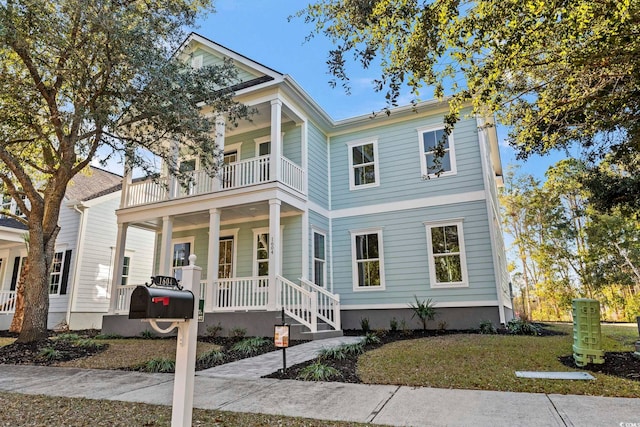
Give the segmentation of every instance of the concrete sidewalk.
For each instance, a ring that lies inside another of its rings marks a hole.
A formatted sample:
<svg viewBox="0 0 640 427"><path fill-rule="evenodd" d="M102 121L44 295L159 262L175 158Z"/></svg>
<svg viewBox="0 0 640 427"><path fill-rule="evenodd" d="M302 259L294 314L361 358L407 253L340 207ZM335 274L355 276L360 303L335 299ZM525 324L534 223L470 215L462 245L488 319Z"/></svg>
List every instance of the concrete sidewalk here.
<svg viewBox="0 0 640 427"><path fill-rule="evenodd" d="M197 372L195 381L194 406L198 408L240 412L260 413L401 426L573 426L605 426L640 427L640 399L618 398L444 389L399 386L309 382L259 378L282 367L282 351L277 351L256 357ZM152 374L133 372L19 365L0 365L0 391L56 396L77 397L171 405L173 392L173 374ZM360 337L341 337L302 344L287 349L288 366L314 358L321 349L357 341Z"/></svg>

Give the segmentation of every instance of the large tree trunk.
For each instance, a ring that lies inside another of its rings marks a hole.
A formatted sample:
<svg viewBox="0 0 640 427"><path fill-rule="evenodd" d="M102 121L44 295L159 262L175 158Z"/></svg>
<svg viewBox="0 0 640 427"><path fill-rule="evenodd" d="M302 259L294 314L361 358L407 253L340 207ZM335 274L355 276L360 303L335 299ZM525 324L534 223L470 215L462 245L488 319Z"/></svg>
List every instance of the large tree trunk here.
<svg viewBox="0 0 640 427"><path fill-rule="evenodd" d="M24 318L21 332L16 342L24 343L47 339L47 326L49 306L49 274L55 248L55 241L60 227L55 226L52 233L47 236L43 233L43 229L39 224L30 224L29 236L30 240L27 262L29 266L24 288L25 301Z"/></svg>
<svg viewBox="0 0 640 427"><path fill-rule="evenodd" d="M9 331L15 333L21 333L24 316L24 291L26 278L29 269L28 262L25 262L21 269L19 278L18 283L16 288L15 301L16 301L15 306L14 315L10 326Z"/></svg>

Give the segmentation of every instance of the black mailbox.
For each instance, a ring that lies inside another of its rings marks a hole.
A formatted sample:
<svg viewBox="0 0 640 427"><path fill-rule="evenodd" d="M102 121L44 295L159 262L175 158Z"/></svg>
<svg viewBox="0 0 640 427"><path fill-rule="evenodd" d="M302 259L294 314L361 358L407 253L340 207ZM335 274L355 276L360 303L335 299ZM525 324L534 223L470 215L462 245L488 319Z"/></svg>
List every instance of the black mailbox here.
<svg viewBox="0 0 640 427"><path fill-rule="evenodd" d="M193 319L194 309L194 297L193 292L189 291L143 286L137 286L134 290L131 296L129 319Z"/></svg>

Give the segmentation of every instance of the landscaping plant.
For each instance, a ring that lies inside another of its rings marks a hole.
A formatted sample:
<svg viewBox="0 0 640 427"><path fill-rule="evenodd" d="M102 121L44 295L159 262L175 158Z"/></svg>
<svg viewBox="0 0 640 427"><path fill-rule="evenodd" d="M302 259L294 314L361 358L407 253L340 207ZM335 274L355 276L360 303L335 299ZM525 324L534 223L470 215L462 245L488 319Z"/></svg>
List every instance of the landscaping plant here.
<svg viewBox="0 0 640 427"><path fill-rule="evenodd" d="M428 321L434 320L436 313L435 309L434 304L431 298L420 302L414 294L415 303L408 304L414 313L413 312L412 318L417 316L420 320L424 331L428 328L426 326Z"/></svg>

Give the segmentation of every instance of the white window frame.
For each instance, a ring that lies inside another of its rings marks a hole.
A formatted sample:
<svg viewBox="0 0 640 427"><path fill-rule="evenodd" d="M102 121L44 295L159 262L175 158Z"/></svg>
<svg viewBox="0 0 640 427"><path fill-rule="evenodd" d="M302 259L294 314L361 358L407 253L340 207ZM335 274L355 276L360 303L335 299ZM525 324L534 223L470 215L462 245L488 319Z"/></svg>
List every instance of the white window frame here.
<svg viewBox="0 0 640 427"><path fill-rule="evenodd" d="M266 136L254 139L255 145L255 157L260 157L260 149L259 151L260 145L261 145L265 143L271 143L271 136ZM264 155L268 157L271 153L273 147L270 147L269 154Z"/></svg>
<svg viewBox="0 0 640 427"><path fill-rule="evenodd" d="M383 235L382 228L366 228L368 229L350 230L351 238L352 271L352 276L353 290L357 292L377 291L386 290L384 267ZM358 286L358 267L356 240L357 236L368 235L370 234L377 234L378 238L378 253L379 257L377 259L379 264L380 286Z"/></svg>
<svg viewBox="0 0 640 427"><path fill-rule="evenodd" d="M60 290L62 282L62 278L64 273L64 269L65 257L66 250L57 250L54 252L54 256L52 260L51 269L48 276L49 280L49 289L48 291L50 296L60 295ZM60 270L57 272L54 271L55 260L57 254L61 254L60 263ZM52 279L54 276L58 276L57 288L56 292L52 292ZM20 270L22 269L22 259L21 261Z"/></svg>
<svg viewBox="0 0 640 427"><path fill-rule="evenodd" d="M428 169L425 155L431 151L428 152L424 150L423 139L423 134L426 133L445 129L444 125L433 125L417 128L419 153L420 153L420 160L421 170L423 178L441 177L445 176L454 175L457 173L455 150L453 134L452 133L448 135L448 140L449 148L446 150L449 152L450 164L451 167L449 171L444 171L439 175L435 172L430 172Z"/></svg>
<svg viewBox="0 0 640 427"><path fill-rule="evenodd" d="M309 280L319 286L315 281L316 275L316 261L321 261L323 266L322 267L322 273L323 283L322 287L326 289L328 288L327 283L327 234L324 232L314 228L312 228L312 237L311 241L312 245L312 251L311 280ZM315 251L315 236L316 234L323 237L324 241L324 246L323 244L324 251L323 258L317 258Z"/></svg>
<svg viewBox="0 0 640 427"><path fill-rule="evenodd" d="M181 270L179 275L180 277L176 277L176 272L182 269L182 267L174 267L174 246L177 244L190 243L190 255L195 252L195 239L194 235L189 237L172 239L171 244L171 263L170 268L171 276L175 277L179 280L181 280Z"/></svg>
<svg viewBox="0 0 640 427"><path fill-rule="evenodd" d="M350 190L358 190L367 188L378 187L380 184L380 178L379 173L380 165L378 151L378 142L377 138L370 138L368 139L358 140L347 143L348 149L349 173L349 182ZM375 182L372 183L356 185L354 177L354 170L368 164L354 165L353 162L353 148L370 144L373 146L374 160L372 163L374 168L374 176Z"/></svg>
<svg viewBox="0 0 640 427"><path fill-rule="evenodd" d="M231 278L236 278L237 260L238 240L238 236L239 228L235 228L233 229L221 229L218 241L219 241L218 246L221 240L227 239L231 239L233 242L232 261L232 265ZM218 277L221 271L218 270Z"/></svg>
<svg viewBox="0 0 640 427"><path fill-rule="evenodd" d="M258 276L259 269L258 266L258 261L257 254L258 256L257 239L258 235L263 234L270 234L269 231L270 231L268 227L258 228L252 230L253 232L252 251L253 255L252 262L252 271L254 277L264 277L268 279L269 275L263 276ZM268 264L268 269L271 273L271 264L270 247L269 249L270 241L270 235L267 244L267 256L266 260ZM264 262L266 259L262 259L259 261Z"/></svg>
<svg viewBox="0 0 640 427"><path fill-rule="evenodd" d="M236 162L239 162L241 159L241 150L242 142L241 142L233 144L225 145L223 151L222 156L222 160L223 160L226 153L236 152L236 158L237 158Z"/></svg>
<svg viewBox="0 0 640 427"><path fill-rule="evenodd" d="M120 286L123 286L130 285L131 272L132 258L131 254L125 253L123 259L121 275L121 281ZM128 258L129 262L127 266L125 260ZM125 276L125 268L127 268L127 273ZM126 279L126 284L123 284L124 279Z"/></svg>
<svg viewBox="0 0 640 427"><path fill-rule="evenodd" d="M426 231L428 260L430 283L430 288L452 288L469 287L464 234L463 227L463 219L453 219L449 220L424 222ZM438 283L436 279L436 274L435 259L436 255L433 251L433 246L431 228L438 228L446 226L456 226L458 239L459 250L458 254L460 258L461 273L462 281L456 282L444 282Z"/></svg>

